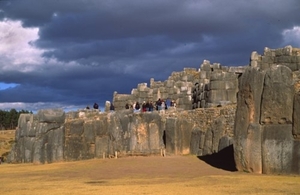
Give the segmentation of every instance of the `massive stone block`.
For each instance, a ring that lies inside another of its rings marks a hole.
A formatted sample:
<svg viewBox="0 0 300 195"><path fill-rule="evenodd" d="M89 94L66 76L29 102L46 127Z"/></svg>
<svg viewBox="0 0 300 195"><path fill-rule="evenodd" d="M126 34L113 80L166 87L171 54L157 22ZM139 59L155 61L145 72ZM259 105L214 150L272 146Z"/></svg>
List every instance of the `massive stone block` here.
<svg viewBox="0 0 300 195"><path fill-rule="evenodd" d="M291 124L292 122L293 107L294 93L294 89L292 75L292 71L285 66L276 65L278 66L273 66L265 72L266 74L264 84L264 88L262 96L261 109L261 120L260 118L261 123L266 123L266 124L270 123L277 124L287 124L285 123Z"/></svg>
<svg viewBox="0 0 300 195"><path fill-rule="evenodd" d="M32 162L35 164L45 163L46 162L45 147L45 141L44 137L39 137L41 138L37 138L35 141L33 152L33 158Z"/></svg>
<svg viewBox="0 0 300 195"><path fill-rule="evenodd" d="M291 173L296 174L300 174L300 149L299 151L300 145L300 140L294 140L293 146L292 153Z"/></svg>
<svg viewBox="0 0 300 195"><path fill-rule="evenodd" d="M33 124L31 128L33 131L34 129L37 138L43 137L53 130L58 129L63 125L56 123L43 123L45 122L37 123L39 122L35 123L33 121Z"/></svg>
<svg viewBox="0 0 300 195"><path fill-rule="evenodd" d="M16 143L13 150L8 159L12 162L22 162L45 163L56 162L60 161L64 159L63 151L64 151L64 125L65 116L64 112L60 109L51 109L47 110L40 110L36 115L32 114L21 114L19 118L18 125L16 132Z"/></svg>
<svg viewBox="0 0 300 195"><path fill-rule="evenodd" d="M84 131L83 134L85 142L90 143L95 143L95 139L96 133L95 125L94 124L95 122L91 120L92 121L87 121L84 123L83 124Z"/></svg>
<svg viewBox="0 0 300 195"><path fill-rule="evenodd" d="M226 90L227 97L226 100L232 103L236 104L237 102L237 90Z"/></svg>
<svg viewBox="0 0 300 195"><path fill-rule="evenodd" d="M166 127L165 132L166 138L166 151L170 153L177 154L177 150L178 150L176 146L177 146L177 141L178 143L177 136L177 131L174 130L178 128L175 126L177 125L176 120L177 122L177 118L173 117L168 117L166 120Z"/></svg>
<svg viewBox="0 0 300 195"><path fill-rule="evenodd" d="M111 155L113 154L112 145L111 147L111 142L109 141L109 137L107 136L103 136L101 137L96 137L95 142L95 157L99 158L108 157L106 156Z"/></svg>
<svg viewBox="0 0 300 195"><path fill-rule="evenodd" d="M238 170L242 170L251 172L271 174L300 174L300 169L299 156L300 158L298 134L299 136L299 124L298 120L299 110L299 73L293 61L295 58L291 55L298 55L292 47L286 47L286 48L274 50L267 49L264 54L268 57L254 55L252 60L256 61L257 68L254 76L250 76L255 79L255 82L245 78L250 69L246 70L240 79L238 97L238 102L235 121L234 150L235 159ZM264 75L263 79L257 77L259 74ZM284 65L277 65L281 63Z"/></svg>
<svg viewBox="0 0 300 195"><path fill-rule="evenodd" d="M227 84L223 81L219 81L217 80L216 81L212 81L211 80L210 85L209 89L210 88L209 90L224 90L225 88L225 84Z"/></svg>
<svg viewBox="0 0 300 195"><path fill-rule="evenodd" d="M260 118L260 113L261 99L263 88L265 73L260 71L256 68L248 67L245 71L245 73L241 76L240 80L237 104L238 108L237 109L237 113L235 121L236 127L235 129L247 129L248 124L251 123L258 123ZM238 127L241 125L247 128L242 128ZM238 131L236 134L239 135Z"/></svg>
<svg viewBox="0 0 300 195"><path fill-rule="evenodd" d="M292 132L295 138L299 139L300 137L300 116L299 118L300 114L300 93L298 93L300 92L296 93L294 97L293 114L293 128Z"/></svg>
<svg viewBox="0 0 300 195"><path fill-rule="evenodd" d="M224 116L219 116L221 117L216 118L212 124L211 131L212 129L212 151L213 153L217 153L219 150L219 142L222 137L223 137L225 131L224 129L225 127L224 122L225 124L225 120Z"/></svg>
<svg viewBox="0 0 300 195"><path fill-rule="evenodd" d="M200 156L201 154L202 156L201 140L202 142L201 138L203 134L203 133L200 129L196 128L197 129L192 130L191 134L190 151L191 154Z"/></svg>
<svg viewBox="0 0 300 195"><path fill-rule="evenodd" d="M84 130L84 125L83 127L84 121L83 119L78 119L80 120L76 119L78 120L73 120L66 122L65 126L66 128L66 135L69 136L81 136L83 134Z"/></svg>
<svg viewBox="0 0 300 195"><path fill-rule="evenodd" d="M262 141L262 167L263 173L268 174L288 174L292 172L293 148L294 145L292 133L292 124L282 124L280 125L276 124L274 125L265 125L263 130Z"/></svg>
<svg viewBox="0 0 300 195"><path fill-rule="evenodd" d="M49 139L50 140L49 142L51 145L52 156L51 159L52 161L50 162L56 162L63 161L64 159L64 143L65 131L64 126L61 126L61 127L52 131L52 134L50 134Z"/></svg>
<svg viewBox="0 0 300 195"><path fill-rule="evenodd" d="M64 123L65 117L65 112L61 109L46 109L44 110L39 110L37 114L38 115L38 119L40 122L57 123Z"/></svg>
<svg viewBox="0 0 300 195"><path fill-rule="evenodd" d="M258 68L248 67L245 71L245 73L241 76L240 80L238 96L237 101L237 108L235 121L234 134L234 151L236 166L238 170L248 170L249 168L246 162L248 162L249 155L245 152L247 145L246 143L248 138L248 129L250 124L259 124L260 115L261 111L261 96L262 96L265 73L264 71L260 72Z"/></svg>
<svg viewBox="0 0 300 195"><path fill-rule="evenodd" d="M245 136L240 136L237 140L235 136L235 140L237 143L234 144L234 152L236 164L236 168L241 171L251 172L258 173L262 173L262 162L261 139L262 129L261 125L256 124L254 123L250 123L247 129L247 135Z"/></svg>
<svg viewBox="0 0 300 195"><path fill-rule="evenodd" d="M219 103L221 101L227 100L227 91L225 90L212 90L208 91L208 97L207 101L210 103Z"/></svg>
<svg viewBox="0 0 300 195"><path fill-rule="evenodd" d="M228 135L224 135L226 136L221 137L219 141L218 152L219 152L228 147L232 145L233 145L233 141L232 137L229 137Z"/></svg>
<svg viewBox="0 0 300 195"><path fill-rule="evenodd" d="M87 159L85 158L86 156L87 150L86 143L84 142L82 137L78 136L74 136L70 137L66 137L65 144L65 149L64 156L67 161L71 161L78 160Z"/></svg>
<svg viewBox="0 0 300 195"><path fill-rule="evenodd" d="M208 128L206 131L205 136L204 146L202 151L202 155L209 155L213 153L213 133L211 129L212 128Z"/></svg>

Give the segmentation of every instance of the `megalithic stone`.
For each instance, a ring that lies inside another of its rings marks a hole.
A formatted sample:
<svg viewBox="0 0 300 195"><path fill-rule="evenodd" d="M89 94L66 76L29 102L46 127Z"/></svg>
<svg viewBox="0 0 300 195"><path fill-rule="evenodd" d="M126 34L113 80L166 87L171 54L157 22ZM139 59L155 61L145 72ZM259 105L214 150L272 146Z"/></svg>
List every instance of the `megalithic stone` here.
<svg viewBox="0 0 300 195"><path fill-rule="evenodd" d="M280 65L275 65L266 71L264 83L264 89L262 94L261 111L261 117L260 122L263 124L269 123L276 124L291 124L292 122L293 107L294 93L294 88L293 84L292 71L288 67Z"/></svg>
<svg viewBox="0 0 300 195"><path fill-rule="evenodd" d="M299 118L300 114L300 92L299 92L297 93L296 93L294 97L293 112L293 128L292 132L294 137L298 139L300 139L300 116Z"/></svg>
<svg viewBox="0 0 300 195"><path fill-rule="evenodd" d="M245 73L240 77L239 91L237 97L237 107L234 126L234 156L237 170L248 170L249 165L245 159L248 159L246 151L247 149L248 128L251 123L255 124L259 124L260 115L261 111L261 96L262 96L265 73L264 71L260 71L259 68L249 67L245 69Z"/></svg>

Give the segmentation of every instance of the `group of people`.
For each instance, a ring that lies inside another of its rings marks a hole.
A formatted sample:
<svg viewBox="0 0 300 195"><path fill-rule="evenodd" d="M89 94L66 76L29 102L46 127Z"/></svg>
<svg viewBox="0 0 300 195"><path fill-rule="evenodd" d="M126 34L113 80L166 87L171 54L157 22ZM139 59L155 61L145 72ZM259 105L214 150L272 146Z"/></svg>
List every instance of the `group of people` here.
<svg viewBox="0 0 300 195"><path fill-rule="evenodd" d="M172 101L169 99L164 100L160 98L158 100L154 102L152 101L143 101L143 102L141 105L138 101L133 104L130 104L126 103L125 108L126 109L132 109L135 111L147 112L151 112L154 110L161 112L163 112L170 107L176 107L176 103L173 99ZM98 110L99 109L99 105L96 103L94 103L93 108ZM114 105L111 103L110 107L110 111L114 111L115 109ZM86 109L90 109L89 105L88 107L87 105Z"/></svg>
<svg viewBox="0 0 300 195"><path fill-rule="evenodd" d="M96 103L94 103L93 108L94 109L99 109L99 105ZM90 109L89 105L88 107L87 105L86 109Z"/></svg>
<svg viewBox="0 0 300 195"><path fill-rule="evenodd" d="M98 110L99 109L100 111L99 106L97 103L94 103L93 108L94 109ZM111 102L110 106L109 110L110 108L110 111L114 111L115 109L113 104ZM88 107L87 105L86 109L90 109L89 105Z"/></svg>
<svg viewBox="0 0 300 195"><path fill-rule="evenodd" d="M159 98L156 102L148 101L143 101L143 102L141 105L139 102L135 102L133 105L129 105L128 102L125 106L126 109L132 109L136 111L147 112L152 112L154 109L158 111L163 113L169 107L176 107L176 104L174 100L170 101L168 98L166 101L162 99Z"/></svg>

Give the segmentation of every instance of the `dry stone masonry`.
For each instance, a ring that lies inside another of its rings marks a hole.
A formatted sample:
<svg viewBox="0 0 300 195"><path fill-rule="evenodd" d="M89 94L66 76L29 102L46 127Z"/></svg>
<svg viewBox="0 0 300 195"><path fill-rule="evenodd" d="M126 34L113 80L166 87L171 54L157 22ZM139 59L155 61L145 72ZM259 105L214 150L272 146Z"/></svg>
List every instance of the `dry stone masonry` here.
<svg viewBox="0 0 300 195"><path fill-rule="evenodd" d="M169 99L175 101L178 109L190 110L192 107L191 101L192 99L192 87L193 89L195 79L197 79L199 75L198 70L190 68L186 68L181 72L173 72L171 76L167 80L163 82L159 81L156 81L152 78L150 81L150 87L147 86L147 83L142 83L138 84L137 88L132 90L131 94L118 94L116 91L114 94L113 103L115 107L115 110L121 110L125 108L126 103L132 105L136 102L150 101L155 102L160 98L164 100Z"/></svg>
<svg viewBox="0 0 300 195"><path fill-rule="evenodd" d="M235 164L237 169L241 171L270 174L300 174L300 49L288 46L284 48L274 49L265 48L263 55L252 52L248 66L230 67L204 60L199 69L187 68L180 72L173 72L165 82L150 80L149 88L147 83L141 83L128 94L113 93L114 113L109 110L111 102L106 102L105 111L101 112L92 109L66 113L59 109L41 110L36 114L22 114L19 119L18 127L16 131L16 142L9 156L10 162L17 163L23 162L46 163L96 158L103 158L112 157L117 154L121 156L134 155L159 155L165 152L169 155L191 154L201 156L217 153L233 145ZM125 109L125 105L136 102L151 101L155 102L158 98L174 100L178 106L169 108L164 114L156 111L150 112L135 112L131 109Z"/></svg>
<svg viewBox="0 0 300 195"><path fill-rule="evenodd" d="M137 88L132 90L131 94L119 94L115 91L113 102L116 110L121 110L125 108L126 103L131 105L135 102L151 101L155 103L159 98L164 100L169 99L175 101L178 109L189 110L199 108L206 108L229 104L236 104L237 100L236 98L238 90L238 78L244 71L245 67L241 66L237 67L230 67L222 66L218 63L209 64L211 63L205 59L198 70L191 68L186 68L181 72L173 72L171 76L165 82L156 81L152 78L150 81L150 87L147 86L147 83L142 83L138 84Z"/></svg>
<svg viewBox="0 0 300 195"><path fill-rule="evenodd" d="M173 109L168 110L165 114L160 114L156 111L143 113L136 113L131 110L122 110L114 112L101 112L94 110L84 110L76 112L70 112L66 114L61 110L57 109L49 110L40 110L38 114L23 114L20 116L18 128L16 132L16 143L10 154L9 159L12 163L29 162L37 164L88 159L113 157L116 153L120 156L135 155L160 155L163 151L170 155L192 154L199 155L203 155L215 153L232 144L233 130L233 122L235 110L235 105L211 109L203 109L180 111Z"/></svg>
<svg viewBox="0 0 300 195"><path fill-rule="evenodd" d="M210 62L205 59L199 70L199 77L194 86L193 91L193 108L203 108L220 106L228 104L236 104L237 100L236 97L238 90L238 78L244 71L245 67L230 67L222 66L218 63L210 64Z"/></svg>
<svg viewBox="0 0 300 195"><path fill-rule="evenodd" d="M299 81L300 56L299 49L289 46L279 49L273 49L265 48L264 55L258 55L257 52L252 52L250 65L240 79L238 97L237 108L234 131L234 152L237 169L251 172L271 174L276 173L283 174L300 174L300 163L299 159L300 155L299 124L298 120L299 116Z"/></svg>

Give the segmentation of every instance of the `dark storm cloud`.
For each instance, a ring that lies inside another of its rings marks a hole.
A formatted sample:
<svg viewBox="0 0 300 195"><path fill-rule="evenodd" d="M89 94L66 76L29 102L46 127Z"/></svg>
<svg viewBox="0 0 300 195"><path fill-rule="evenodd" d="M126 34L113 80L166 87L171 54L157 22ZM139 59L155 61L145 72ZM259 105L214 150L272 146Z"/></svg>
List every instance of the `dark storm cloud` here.
<svg viewBox="0 0 300 195"><path fill-rule="evenodd" d="M199 68L201 63L205 59L225 65L246 65L253 50L262 52L265 47L275 48L284 46L282 31L300 25L300 4L298 0L268 0L264 1L208 0L197 1L167 0L142 1L138 0L111 1L85 0L10 0L0 1L0 19L21 20L24 27L39 27L39 39L30 43L40 49L44 49L42 56L45 61L55 59L58 65L54 66L49 63L38 67L30 73L19 72L18 70L0 73L1 82L20 84L16 87L0 91L0 100L11 102L15 101L28 102L60 102L66 104L85 104L89 102L111 100L113 92L128 93L141 82L149 82L150 78L157 80L165 80L174 71L180 71L185 67L192 67ZM71 63L76 65L67 65Z"/></svg>
<svg viewBox="0 0 300 195"><path fill-rule="evenodd" d="M70 60L87 59L94 56L101 56L111 61L115 58L124 57L135 57L148 54L152 54L156 56L162 57L166 55L164 51L169 48L173 48L184 43L204 43L204 36L210 36L214 42L208 44L216 44L220 52L231 45L239 47L247 47L248 43L255 44L265 45L281 40L281 30L285 28L290 28L294 25L299 23L300 14L298 13L299 3L295 1L290 1L290 3L284 3L280 1L273 1L265 3L259 1L245 2L215 1L212 3L209 1L178 1L175 3L171 1L148 3L137 1L124 1L117 3L113 1L109 1L106 5L98 4L94 7L84 7L80 12L57 12L57 16L53 17L51 22L46 22L40 29L40 38L36 43L37 46L44 48L54 48L54 51L48 52L44 56L54 56L61 60ZM209 49L210 45L201 45L201 48ZM201 55L198 49L199 53L194 52L194 55Z"/></svg>
<svg viewBox="0 0 300 195"><path fill-rule="evenodd" d="M191 42L203 43L203 37L209 35L213 39L224 40L216 42L219 48L230 45L232 38L248 37L250 33L254 35L253 40L244 40L260 43L268 42L272 39L280 39L280 30L299 23L299 3L295 1L239 1L154 1L87 1L38 1L10 1L6 7L8 17L23 20L25 26L40 26L40 38L35 44L40 47L54 49L45 53L46 57L52 56L65 61L91 58L95 56L102 56L110 59L124 56L133 57L149 53L156 55L163 53L164 49ZM269 29L274 29L276 37L267 36ZM240 41L240 45L245 43Z"/></svg>
<svg viewBox="0 0 300 195"><path fill-rule="evenodd" d="M104 106L104 102L107 100L112 101L113 91L117 91L121 93L130 93L132 88L136 87L138 82L140 82L140 78L129 77L125 75L118 79L116 74L111 71L110 72L101 70L100 67L92 67L76 66L69 70L58 69L49 67L46 70L39 74L38 72L26 73L20 73L16 71L5 72L0 74L1 80L7 83L19 83L17 87L10 88L0 91L1 102L25 102L29 103L40 102L57 102L63 104L85 105L96 101L101 102L100 106ZM128 87L123 87L125 82Z"/></svg>

